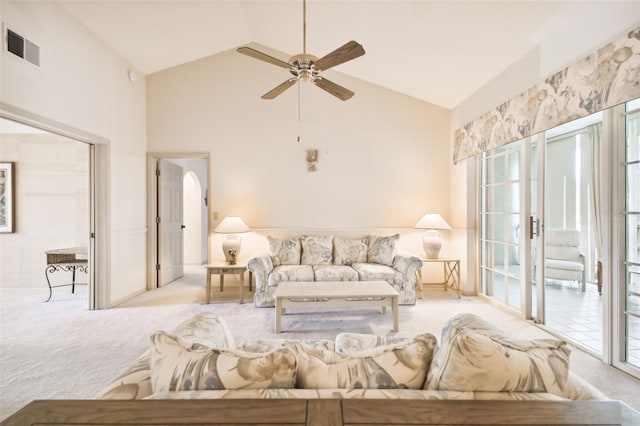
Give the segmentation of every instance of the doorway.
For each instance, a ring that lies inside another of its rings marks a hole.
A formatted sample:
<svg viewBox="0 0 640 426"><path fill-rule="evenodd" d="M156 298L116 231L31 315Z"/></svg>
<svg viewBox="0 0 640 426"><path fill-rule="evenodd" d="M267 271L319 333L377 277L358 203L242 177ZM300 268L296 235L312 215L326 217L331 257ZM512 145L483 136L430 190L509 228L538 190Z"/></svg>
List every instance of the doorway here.
<svg viewBox="0 0 640 426"><path fill-rule="evenodd" d="M182 276L184 272L184 265L202 265L208 261L209 233L209 191L208 187L209 175L209 153L182 154L176 153L149 153L148 158L148 217L149 225L148 252L149 277L147 289L151 290L167 284Z"/></svg>
<svg viewBox="0 0 640 426"><path fill-rule="evenodd" d="M0 286L42 291L42 302L84 302L89 310L100 308L96 286L95 238L96 214L95 206L96 152L94 145L50 130L44 125L32 122L23 115L12 117L2 112L0 116L0 158L11 162L13 170L12 177L13 201L13 225L0 244ZM51 256L44 253L61 249L75 253L77 264L64 263L48 265Z"/></svg>

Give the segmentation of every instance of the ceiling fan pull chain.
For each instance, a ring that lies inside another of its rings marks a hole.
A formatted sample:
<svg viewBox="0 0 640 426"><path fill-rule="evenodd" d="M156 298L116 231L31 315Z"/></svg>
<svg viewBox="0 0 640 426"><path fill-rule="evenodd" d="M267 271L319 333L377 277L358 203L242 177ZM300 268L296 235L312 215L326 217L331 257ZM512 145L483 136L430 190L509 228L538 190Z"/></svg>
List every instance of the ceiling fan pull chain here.
<svg viewBox="0 0 640 426"><path fill-rule="evenodd" d="M297 95L298 111L298 123L300 123L300 116L301 118L300 109L301 96L300 89L300 82L298 79L297 86Z"/></svg>
<svg viewBox="0 0 640 426"><path fill-rule="evenodd" d="M300 111L301 107L301 97L300 90L301 92L300 86L300 82L299 79L297 83L298 97L297 101L298 105L298 134L297 141L300 142L301 140L300 136L301 130L301 119L300 121L301 115Z"/></svg>

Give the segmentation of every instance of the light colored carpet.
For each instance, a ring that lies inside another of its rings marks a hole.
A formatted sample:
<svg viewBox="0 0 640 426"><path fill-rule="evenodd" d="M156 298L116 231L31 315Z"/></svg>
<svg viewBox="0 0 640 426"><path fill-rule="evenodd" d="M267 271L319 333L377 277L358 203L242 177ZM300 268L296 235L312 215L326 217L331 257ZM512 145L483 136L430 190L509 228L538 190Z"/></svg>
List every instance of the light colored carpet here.
<svg viewBox="0 0 640 426"><path fill-rule="evenodd" d="M34 399L51 399L92 398L135 360L147 348L150 335L157 330L171 330L180 322L200 311L214 312L225 318L237 342L254 337L331 338L344 331L371 333L381 335L391 333L392 319L390 314L381 315L376 308L317 310L308 311L283 317L283 334L274 334L274 308L254 308L251 294L245 287L245 305L238 304L238 280L227 276L223 293L214 285L213 304L203 304L205 279L201 267L191 267L183 278L160 289L146 293L116 308L102 311L88 311L85 290L72 296L68 288L55 289L51 302L44 303L48 294L47 289L0 289L0 421ZM400 306L400 335L410 336L429 331L439 338L442 327L449 318L459 313L473 312L515 334L525 337L549 337L545 331L478 298L472 297L454 298L452 292L444 292L440 287L426 289L424 298L414 306ZM640 382L577 349L573 349L571 357L572 369L614 399L620 399L640 411Z"/></svg>

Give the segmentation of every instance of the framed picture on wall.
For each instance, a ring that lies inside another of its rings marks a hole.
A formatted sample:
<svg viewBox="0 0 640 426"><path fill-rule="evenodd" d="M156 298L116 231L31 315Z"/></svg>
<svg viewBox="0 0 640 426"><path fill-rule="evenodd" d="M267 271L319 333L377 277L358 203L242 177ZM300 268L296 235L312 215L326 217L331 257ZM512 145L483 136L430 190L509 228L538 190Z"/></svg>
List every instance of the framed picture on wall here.
<svg viewBox="0 0 640 426"><path fill-rule="evenodd" d="M7 233L14 232L14 162L0 162L0 232Z"/></svg>

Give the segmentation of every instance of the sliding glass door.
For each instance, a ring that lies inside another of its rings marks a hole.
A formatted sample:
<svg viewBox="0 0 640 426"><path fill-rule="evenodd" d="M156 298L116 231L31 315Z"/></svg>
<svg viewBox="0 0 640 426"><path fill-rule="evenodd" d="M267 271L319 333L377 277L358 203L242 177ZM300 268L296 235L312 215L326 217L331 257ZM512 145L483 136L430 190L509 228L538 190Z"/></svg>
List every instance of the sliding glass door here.
<svg viewBox="0 0 640 426"><path fill-rule="evenodd" d="M517 310L521 307L520 255L519 242L523 229L520 222L520 141L513 143L483 154L481 186L481 282L483 293Z"/></svg>
<svg viewBox="0 0 640 426"><path fill-rule="evenodd" d="M621 106L585 117L482 154L479 180L480 212L480 293L543 325L550 331L640 378L640 98Z"/></svg>
<svg viewBox="0 0 640 426"><path fill-rule="evenodd" d="M598 355L602 354L603 317L602 300L596 278L597 251L596 236L599 232L594 192L600 191L595 171L599 170L597 154L601 131L602 114L596 114L533 136L529 139L515 142L484 153L482 157L481 178L481 284L483 293L517 311L525 318L531 318Z"/></svg>
<svg viewBox="0 0 640 426"><path fill-rule="evenodd" d="M624 233L624 289L622 309L622 329L620 334L624 340L623 345L624 349L623 362L640 369L640 99L626 105L627 112L625 125L626 129L626 139L623 164L624 170Z"/></svg>
<svg viewBox="0 0 640 426"><path fill-rule="evenodd" d="M602 355L603 345L603 318L602 299L596 279L596 236L600 231L596 202L600 188L597 173L599 169L599 145L602 129L602 113L596 113L545 132L544 203L543 237L544 241L544 298L537 302L545 304L543 323L551 329L597 355Z"/></svg>

